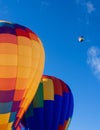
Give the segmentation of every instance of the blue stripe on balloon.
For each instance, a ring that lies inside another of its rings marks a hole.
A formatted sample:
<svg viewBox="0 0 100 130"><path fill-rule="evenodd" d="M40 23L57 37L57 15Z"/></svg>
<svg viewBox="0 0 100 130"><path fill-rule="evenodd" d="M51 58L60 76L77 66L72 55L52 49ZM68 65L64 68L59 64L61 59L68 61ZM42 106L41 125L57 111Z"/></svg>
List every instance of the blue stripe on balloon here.
<svg viewBox="0 0 100 130"><path fill-rule="evenodd" d="M54 107L54 101L50 100L44 100L44 118L45 126L44 130L52 130L53 119Z"/></svg>
<svg viewBox="0 0 100 130"><path fill-rule="evenodd" d="M33 116L34 120L34 129L30 129L33 130L44 130L44 118L43 120L44 116L44 109L42 108L34 108L34 118Z"/></svg>
<svg viewBox="0 0 100 130"><path fill-rule="evenodd" d="M62 108L61 105L62 107L62 96L58 95L55 95L54 98L54 106L53 119L52 118L53 121L52 130L57 130L58 129L59 119L60 121L60 116Z"/></svg>
<svg viewBox="0 0 100 130"><path fill-rule="evenodd" d="M5 33L16 35L16 33L14 29L10 27L2 26L0 28L0 33L4 33L7 34Z"/></svg>
<svg viewBox="0 0 100 130"><path fill-rule="evenodd" d="M10 113L11 112L12 102L9 102L5 103L0 103L0 114Z"/></svg>
<svg viewBox="0 0 100 130"><path fill-rule="evenodd" d="M70 107L70 111L69 116L72 117L73 112L74 108L73 110L74 104L74 102L72 93L70 93L70 100L71 104Z"/></svg>
<svg viewBox="0 0 100 130"><path fill-rule="evenodd" d="M0 22L0 27L7 27L14 28L14 24L12 24L5 22Z"/></svg>
<svg viewBox="0 0 100 130"><path fill-rule="evenodd" d="M26 28L26 27L18 24L14 24L14 27L17 28L25 30Z"/></svg>
<svg viewBox="0 0 100 130"><path fill-rule="evenodd" d="M18 112L11 112L9 120L9 122L13 122L15 120L16 116L16 113Z"/></svg>
<svg viewBox="0 0 100 130"><path fill-rule="evenodd" d="M69 109L68 110L69 104L69 93L64 92L63 95L62 103L62 107L60 119L59 124L63 125L66 118L66 113L67 113ZM67 102L66 103L66 101L67 101Z"/></svg>
<svg viewBox="0 0 100 130"><path fill-rule="evenodd" d="M72 117L73 111L74 102L73 101L73 96L71 92L69 94L69 104L68 108L69 106L68 110L69 110L66 115L66 120L67 120Z"/></svg>
<svg viewBox="0 0 100 130"><path fill-rule="evenodd" d="M32 117L27 118L25 119L25 123L26 125L25 126L26 128L31 130L35 130L34 127L34 118Z"/></svg>

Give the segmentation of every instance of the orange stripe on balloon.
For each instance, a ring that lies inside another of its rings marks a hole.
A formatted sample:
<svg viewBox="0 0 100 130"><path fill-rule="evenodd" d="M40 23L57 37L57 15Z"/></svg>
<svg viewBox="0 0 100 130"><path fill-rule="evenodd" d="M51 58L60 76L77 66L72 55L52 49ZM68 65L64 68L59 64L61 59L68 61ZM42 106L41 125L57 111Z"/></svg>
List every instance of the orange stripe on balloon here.
<svg viewBox="0 0 100 130"><path fill-rule="evenodd" d="M5 34L0 34L0 43L8 43L17 44L17 37L16 36L12 34L9 34L5 33L7 34L3 33Z"/></svg>
<svg viewBox="0 0 100 130"><path fill-rule="evenodd" d="M38 37L33 33L29 33L29 36L31 39L36 41L39 42Z"/></svg>
<svg viewBox="0 0 100 130"><path fill-rule="evenodd" d="M8 124L7 123L3 124L5 123L1 124L0 125L0 129L3 130L7 130L8 128Z"/></svg>
<svg viewBox="0 0 100 130"><path fill-rule="evenodd" d="M19 111L17 115L17 116L19 119L17 120L21 120L20 119L22 112L24 109L23 107L20 107ZM25 112L25 111L24 110L24 112ZM17 125L17 122L16 123Z"/></svg>
<svg viewBox="0 0 100 130"><path fill-rule="evenodd" d="M0 78L15 78L17 73L17 67L15 66L0 66Z"/></svg>
<svg viewBox="0 0 100 130"><path fill-rule="evenodd" d="M14 101L18 101L22 99L24 94L25 90L15 90L14 97Z"/></svg>
<svg viewBox="0 0 100 130"><path fill-rule="evenodd" d="M0 66L4 66L2 65L7 66L5 65L10 66L11 65L12 66L16 66L17 64L17 55L11 54L0 54Z"/></svg>
<svg viewBox="0 0 100 130"><path fill-rule="evenodd" d="M10 43L0 43L0 54L17 54L17 45Z"/></svg>
<svg viewBox="0 0 100 130"><path fill-rule="evenodd" d="M6 91L15 89L16 82L16 78L0 78L0 90L5 90Z"/></svg>

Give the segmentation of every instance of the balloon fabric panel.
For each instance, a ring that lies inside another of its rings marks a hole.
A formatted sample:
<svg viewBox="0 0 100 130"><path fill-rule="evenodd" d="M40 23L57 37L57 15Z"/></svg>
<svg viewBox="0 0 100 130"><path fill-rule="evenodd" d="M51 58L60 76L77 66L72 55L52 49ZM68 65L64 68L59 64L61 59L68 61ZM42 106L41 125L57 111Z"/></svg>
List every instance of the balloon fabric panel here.
<svg viewBox="0 0 100 130"><path fill-rule="evenodd" d="M29 29L28 28L21 25L11 23L7 22L3 21L5 22L0 22L0 130L11 130L13 125L14 128L16 128L23 114L27 108L35 94L36 91L42 75L44 66L44 50L41 42L37 35L34 33Z"/></svg>
<svg viewBox="0 0 100 130"><path fill-rule="evenodd" d="M42 78L35 96L30 106L27 111L24 115L22 121L22 123L25 127L30 129L31 130L63 130L67 129L72 117L73 109L73 96L70 89L68 85L66 84L61 80L55 77L51 76L43 75Z"/></svg>

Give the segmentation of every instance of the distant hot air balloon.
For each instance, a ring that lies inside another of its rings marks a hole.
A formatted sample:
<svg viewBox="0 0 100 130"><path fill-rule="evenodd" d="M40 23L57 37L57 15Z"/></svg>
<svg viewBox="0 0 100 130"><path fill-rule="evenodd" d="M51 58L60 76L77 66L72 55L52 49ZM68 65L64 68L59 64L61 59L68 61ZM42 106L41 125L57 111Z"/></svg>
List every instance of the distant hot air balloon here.
<svg viewBox="0 0 100 130"><path fill-rule="evenodd" d="M24 115L21 122L27 128L25 129L34 130L63 130L67 129L71 120L73 112L73 96L71 91L68 85L61 80L55 77L51 76L44 75L42 78L40 83L36 94L33 100L28 109Z"/></svg>
<svg viewBox="0 0 100 130"><path fill-rule="evenodd" d="M8 22L4 21L0 21L0 130L12 130L12 125L14 129L15 128L16 128L23 114L27 108L31 101L34 96L41 78L44 66L44 51L43 46L39 38L36 34L26 27L21 25Z"/></svg>
<svg viewBox="0 0 100 130"><path fill-rule="evenodd" d="M79 42L83 42L84 40L84 36L80 36L78 39Z"/></svg>

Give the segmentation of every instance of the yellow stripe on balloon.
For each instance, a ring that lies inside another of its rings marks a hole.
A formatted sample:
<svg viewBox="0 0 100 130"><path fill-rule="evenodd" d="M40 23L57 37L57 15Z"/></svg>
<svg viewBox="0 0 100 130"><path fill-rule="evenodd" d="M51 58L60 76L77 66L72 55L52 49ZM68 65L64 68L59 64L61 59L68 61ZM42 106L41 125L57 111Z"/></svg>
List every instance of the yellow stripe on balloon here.
<svg viewBox="0 0 100 130"><path fill-rule="evenodd" d="M14 122L11 122L7 124L7 130L11 130L13 123Z"/></svg>
<svg viewBox="0 0 100 130"><path fill-rule="evenodd" d="M18 69L17 78L29 78L29 76L31 72L31 68L29 67L19 66Z"/></svg>
<svg viewBox="0 0 100 130"><path fill-rule="evenodd" d="M19 55L18 58L18 62L19 66L32 67L32 57L23 55Z"/></svg>
<svg viewBox="0 0 100 130"><path fill-rule="evenodd" d="M43 81L43 86L44 96L44 100L54 100L54 88L53 83L51 79L48 79L44 78Z"/></svg>
<svg viewBox="0 0 100 130"><path fill-rule="evenodd" d="M18 45L23 45L32 47L30 46L32 46L32 42L29 38L22 36L17 36L18 41Z"/></svg>
<svg viewBox="0 0 100 130"><path fill-rule="evenodd" d="M5 114L0 114L0 124L5 124L9 122L9 118L11 113L7 113Z"/></svg>
<svg viewBox="0 0 100 130"><path fill-rule="evenodd" d="M9 66L16 66L17 64L17 55L5 54L0 54L0 66L4 66L2 65L6 66L4 65Z"/></svg>
<svg viewBox="0 0 100 130"><path fill-rule="evenodd" d="M22 55L32 57L32 48L30 46L20 45L18 47L18 55Z"/></svg>
<svg viewBox="0 0 100 130"><path fill-rule="evenodd" d="M28 78L17 78L16 81L16 90L26 89L26 87L28 83Z"/></svg>

